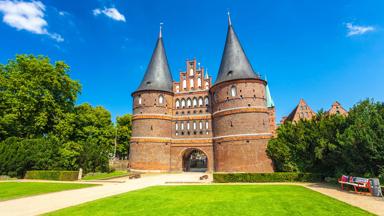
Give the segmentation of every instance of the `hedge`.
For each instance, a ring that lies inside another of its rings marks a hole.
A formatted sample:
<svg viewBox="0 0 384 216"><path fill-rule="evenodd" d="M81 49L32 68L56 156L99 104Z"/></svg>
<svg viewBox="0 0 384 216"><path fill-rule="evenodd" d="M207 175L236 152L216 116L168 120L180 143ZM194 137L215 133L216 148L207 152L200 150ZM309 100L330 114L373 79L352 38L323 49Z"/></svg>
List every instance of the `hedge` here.
<svg viewBox="0 0 384 216"><path fill-rule="evenodd" d="M276 172L274 173L214 173L213 176L214 182L220 183L235 182L247 182L251 183L256 182L317 182L322 181L323 177L319 174L309 173L285 172Z"/></svg>
<svg viewBox="0 0 384 216"><path fill-rule="evenodd" d="M79 172L77 171L66 171L48 170L49 171L43 170L36 170L34 171L27 171L25 177L23 178L28 179L37 179L50 180L69 181L73 181L78 180L78 176Z"/></svg>

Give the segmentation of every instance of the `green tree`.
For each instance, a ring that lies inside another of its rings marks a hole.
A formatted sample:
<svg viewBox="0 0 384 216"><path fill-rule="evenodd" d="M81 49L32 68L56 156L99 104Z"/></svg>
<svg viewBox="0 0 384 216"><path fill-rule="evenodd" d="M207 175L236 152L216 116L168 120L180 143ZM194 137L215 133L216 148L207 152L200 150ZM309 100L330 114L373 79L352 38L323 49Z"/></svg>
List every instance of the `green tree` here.
<svg viewBox="0 0 384 216"><path fill-rule="evenodd" d="M8 175L13 176L23 176L27 170L36 170L57 169L59 166L60 155L58 154L59 144L58 140L54 137L48 137L32 139L24 139L13 137L11 137L0 143L0 174Z"/></svg>
<svg viewBox="0 0 384 216"><path fill-rule="evenodd" d="M370 100L364 100L352 108L347 119L348 127L342 135L340 141L345 147L345 151L343 152L343 156L345 163L345 169L350 173L368 176L377 176L379 175L384 176L384 104Z"/></svg>
<svg viewBox="0 0 384 216"><path fill-rule="evenodd" d="M127 159L129 154L129 144L132 132L132 115L130 114L125 114L125 115L117 117L116 120L117 139L116 140L117 145L116 148L116 157L120 159Z"/></svg>
<svg viewBox="0 0 384 216"><path fill-rule="evenodd" d="M86 171L108 171L108 159L113 155L114 133L114 129L109 111L100 106L94 107L86 103L75 107L74 113L67 113L66 117L56 125L55 132L60 139L64 143L60 151L62 158L62 166L68 169L75 169L82 168Z"/></svg>
<svg viewBox="0 0 384 216"><path fill-rule="evenodd" d="M74 106L77 96L80 91L81 87L79 83L71 79L68 74L70 67L63 62L59 61L52 65L48 57L28 55L17 55L15 60L10 60L6 65L0 65L0 141L13 136L23 138L31 138L40 137L49 133L58 122L64 117L65 113L73 111Z"/></svg>
<svg viewBox="0 0 384 216"><path fill-rule="evenodd" d="M384 107L383 103L376 103L370 100L364 100L353 107L350 111L348 116L344 117L340 115L328 115L323 112L319 112L316 117L309 121L305 120L294 123L288 122L280 126L277 132L277 137L270 140L267 150L268 155L272 158L277 171L290 171L315 172L330 176L339 176L342 174L349 174L365 176L384 176Z"/></svg>
<svg viewBox="0 0 384 216"><path fill-rule="evenodd" d="M80 84L69 77L69 66L61 61L51 64L49 58L41 56L37 57L30 55L18 55L15 60L11 60L5 65L0 65L0 174L8 174L14 176L22 176L27 170L36 169L57 169L76 170L81 167L86 171L108 171L108 159L113 155L113 143L115 132L109 111L100 106L96 107L86 104L75 106L77 96L80 92ZM121 125L126 126L122 121Z"/></svg>

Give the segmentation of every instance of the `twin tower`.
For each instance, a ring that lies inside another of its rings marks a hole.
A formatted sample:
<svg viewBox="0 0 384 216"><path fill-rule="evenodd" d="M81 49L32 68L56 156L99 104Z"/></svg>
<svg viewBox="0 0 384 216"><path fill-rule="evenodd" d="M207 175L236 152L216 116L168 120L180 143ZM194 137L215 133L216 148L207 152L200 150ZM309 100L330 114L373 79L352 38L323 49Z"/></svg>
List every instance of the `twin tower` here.
<svg viewBox="0 0 384 216"><path fill-rule="evenodd" d="M201 66L196 64L196 60L186 60L186 71L179 73L179 82L173 81L165 52L161 30L155 48L142 82L136 91L132 93L133 101L133 124L129 158L130 162L129 168L133 171L157 172L182 171L239 172L273 172L272 161L266 156L266 149L268 141L274 134L275 126L275 110L266 81L261 78L253 69L240 43L230 21L220 68L215 82L212 86L212 79Z"/></svg>

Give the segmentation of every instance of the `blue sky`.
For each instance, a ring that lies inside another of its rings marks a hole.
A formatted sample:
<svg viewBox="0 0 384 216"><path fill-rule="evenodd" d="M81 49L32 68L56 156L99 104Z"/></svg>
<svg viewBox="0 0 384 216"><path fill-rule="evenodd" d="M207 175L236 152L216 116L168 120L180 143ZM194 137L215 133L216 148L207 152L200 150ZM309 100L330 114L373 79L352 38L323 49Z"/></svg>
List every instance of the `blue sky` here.
<svg viewBox="0 0 384 216"><path fill-rule="evenodd" d="M131 92L135 90L141 81L155 44L160 22L164 22L164 42L173 76L177 78L178 72L184 69L186 59L196 57L215 79L223 50L227 27L226 11L230 8L233 25L252 64L254 69L263 75L267 74L271 92L277 108L277 121L292 110L302 97L315 110L328 109L333 101L337 100L348 109L361 99L370 98L384 102L384 0L346 0L332 1L328 0L308 1L303 0L241 1L111 1L107 0L23 1L0 0L0 63L5 63L16 55L23 53L49 56L52 61L63 60L71 66L70 77L80 81L83 87L78 103L87 102L105 107L112 112L113 117L131 112L132 108Z"/></svg>

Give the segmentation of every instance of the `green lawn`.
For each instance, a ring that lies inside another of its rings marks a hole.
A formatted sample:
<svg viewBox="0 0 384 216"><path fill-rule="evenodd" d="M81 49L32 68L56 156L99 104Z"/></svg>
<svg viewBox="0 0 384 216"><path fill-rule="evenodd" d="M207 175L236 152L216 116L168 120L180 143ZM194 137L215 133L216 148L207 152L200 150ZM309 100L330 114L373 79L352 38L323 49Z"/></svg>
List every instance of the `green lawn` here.
<svg viewBox="0 0 384 216"><path fill-rule="evenodd" d="M166 215L194 215L198 216L205 215L217 215L221 216L230 215L290 215L371 215L362 210L305 188L300 186L277 185L199 185L197 186L157 186L127 193L98 200L53 212L47 215L140 215L138 216L151 215L159 216Z"/></svg>
<svg viewBox="0 0 384 216"><path fill-rule="evenodd" d="M95 184L82 184L60 183L52 183L30 182L0 182L0 201L23 197L28 196L35 195L52 192L56 192L65 190L85 188L88 187L95 186Z"/></svg>
<svg viewBox="0 0 384 216"><path fill-rule="evenodd" d="M99 180L115 178L126 176L129 174L127 171L113 171L115 172L105 173L90 173L83 177L82 180Z"/></svg>

